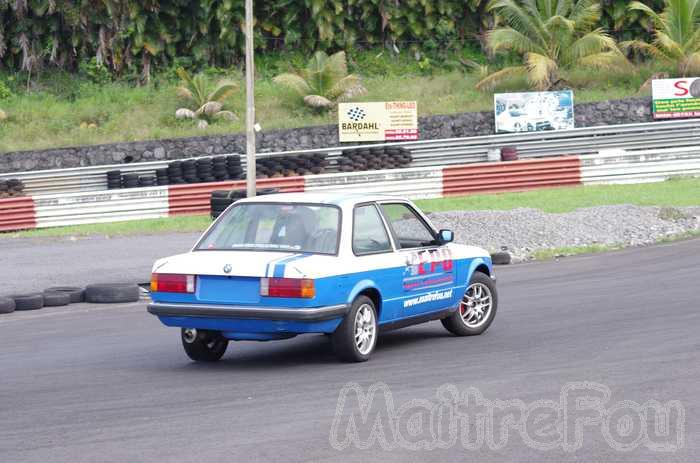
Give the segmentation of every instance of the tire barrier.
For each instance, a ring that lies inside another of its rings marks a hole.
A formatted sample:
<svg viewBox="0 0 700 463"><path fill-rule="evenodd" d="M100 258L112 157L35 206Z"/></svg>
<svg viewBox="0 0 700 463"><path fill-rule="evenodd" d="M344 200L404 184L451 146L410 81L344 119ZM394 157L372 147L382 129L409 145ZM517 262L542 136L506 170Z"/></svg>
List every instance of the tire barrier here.
<svg viewBox="0 0 700 463"><path fill-rule="evenodd" d="M105 173L107 180L107 189L133 188L196 183L207 183L241 179L243 176L240 155L226 155L224 156L206 157L174 161L170 162L164 167L155 168L152 173L134 172L122 172L122 170L110 170Z"/></svg>
<svg viewBox="0 0 700 463"><path fill-rule="evenodd" d="M221 182L206 184L182 185L170 186L168 194L169 212L170 215L194 215L198 214L203 215L209 215L211 212L211 192L217 190L238 190L246 188L245 181L238 181ZM275 188L282 192L300 192L304 191L304 177L284 177L280 178L263 179L256 181L257 185L259 189Z"/></svg>
<svg viewBox="0 0 700 463"><path fill-rule="evenodd" d="M619 151L587 156L564 156L501 162L475 163L455 166L398 168L375 171L352 172L259 179L256 183L259 189L276 188L281 192L326 191L391 194L415 199L483 193L529 190L539 188L579 185L583 183L631 183L663 180L674 175L700 175L700 150L691 148L627 152ZM184 214L217 215L228 205L225 200L216 200L213 208L212 192L218 190L243 190L246 182L238 181L186 184L93 192L0 199L0 231L165 217Z"/></svg>
<svg viewBox="0 0 700 463"><path fill-rule="evenodd" d="M66 306L70 304L85 302L100 303L126 303L139 301L141 291L138 285L132 284L120 284L109 283L89 285L85 288L69 286L60 286L48 288L41 293L33 293L5 296L0 296L0 314L6 314L18 311L24 311L37 310L46 307L53 307Z"/></svg>
<svg viewBox="0 0 700 463"><path fill-rule="evenodd" d="M375 147L367 148L344 150L341 155L336 161L338 166L337 170L341 172L374 171L379 170L405 168L409 167L413 159L411 153L408 149L401 147Z"/></svg>
<svg viewBox="0 0 700 463"><path fill-rule="evenodd" d="M506 252L498 252L490 254L493 265L507 265L511 263L511 257L510 253Z"/></svg>
<svg viewBox="0 0 700 463"><path fill-rule="evenodd" d="M11 313L15 311L15 304L14 299L7 297L0 297L0 314L4 314Z"/></svg>
<svg viewBox="0 0 700 463"><path fill-rule="evenodd" d="M58 292L44 291L43 295L44 305L45 307L49 307L64 306L69 305L71 301L70 294L63 292Z"/></svg>
<svg viewBox="0 0 700 463"><path fill-rule="evenodd" d="M86 286L85 291L85 298L86 302L95 303L119 303L138 302L140 298L140 289L138 285L134 284L105 283L103 284L94 284Z"/></svg>
<svg viewBox="0 0 700 463"><path fill-rule="evenodd" d="M14 178L8 179L0 179L0 199L16 197L23 196L25 187L24 182L18 179Z"/></svg>
<svg viewBox="0 0 700 463"><path fill-rule="evenodd" d="M215 190L211 192L210 201L210 207L211 211L210 214L213 220L223 213L233 202L246 197L246 189L239 189L237 190ZM267 189L258 190L256 194L258 196L279 193L279 189L275 188L269 188Z"/></svg>
<svg viewBox="0 0 700 463"><path fill-rule="evenodd" d="M46 289L43 293L60 293L67 294L69 297L70 303L77 303L84 302L85 298L85 292L84 288L77 287L63 286L59 286L57 287L51 287Z"/></svg>
<svg viewBox="0 0 700 463"><path fill-rule="evenodd" d="M15 304L15 311L23 311L36 310L40 309L44 307L44 298L42 293L33 293L29 294L13 295L8 296L13 299Z"/></svg>
<svg viewBox="0 0 700 463"><path fill-rule="evenodd" d="M307 155L289 156L269 157L256 160L256 175L257 179L288 177L312 175L324 173L328 165L327 156L324 152Z"/></svg>

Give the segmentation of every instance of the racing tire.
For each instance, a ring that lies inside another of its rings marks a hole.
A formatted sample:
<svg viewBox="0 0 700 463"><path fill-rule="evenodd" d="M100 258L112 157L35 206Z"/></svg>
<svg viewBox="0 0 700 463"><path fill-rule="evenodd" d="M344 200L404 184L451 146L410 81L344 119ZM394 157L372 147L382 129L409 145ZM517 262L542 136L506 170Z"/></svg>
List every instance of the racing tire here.
<svg viewBox="0 0 700 463"><path fill-rule="evenodd" d="M15 306L15 311L36 310L41 309L44 305L44 301L43 294L39 293L35 293L31 294L17 295L9 296L14 300Z"/></svg>
<svg viewBox="0 0 700 463"><path fill-rule="evenodd" d="M201 362L215 362L221 359L225 352L228 346L229 340L223 337L220 333L211 331L197 330L194 338L187 328L181 328L181 335L182 343L186 354L191 360Z"/></svg>
<svg viewBox="0 0 700 463"><path fill-rule="evenodd" d="M44 304L45 307L50 307L65 306L70 304L70 295L66 293L58 292L43 292Z"/></svg>
<svg viewBox="0 0 700 463"><path fill-rule="evenodd" d="M363 362L369 359L376 346L378 335L378 329L377 314L374 302L366 296L359 296L354 300L348 313L332 335L332 343L335 354L341 361L350 362Z"/></svg>
<svg viewBox="0 0 700 463"><path fill-rule="evenodd" d="M59 286L55 287L51 287L44 290L44 293L64 293L68 294L70 299L70 303L79 303L84 302L85 298L85 290L79 287L63 286Z"/></svg>
<svg viewBox="0 0 700 463"><path fill-rule="evenodd" d="M495 285L492 279L487 275L481 272L474 272L457 311L448 317L441 320L444 327L453 334L459 336L469 336L482 334L490 325L495 317L498 303L498 297Z"/></svg>
<svg viewBox="0 0 700 463"><path fill-rule="evenodd" d="M15 303L13 299L8 297L0 297L0 314L4 314L11 313L15 311Z"/></svg>
<svg viewBox="0 0 700 463"><path fill-rule="evenodd" d="M86 286L85 293L86 302L95 303L118 303L137 302L140 298L140 290L137 284L94 284Z"/></svg>

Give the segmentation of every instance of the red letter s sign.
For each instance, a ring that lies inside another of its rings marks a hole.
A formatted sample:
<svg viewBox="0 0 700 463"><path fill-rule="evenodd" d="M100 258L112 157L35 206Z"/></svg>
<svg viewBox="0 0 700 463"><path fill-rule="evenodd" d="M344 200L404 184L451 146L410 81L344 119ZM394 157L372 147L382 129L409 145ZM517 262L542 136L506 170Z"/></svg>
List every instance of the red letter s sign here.
<svg viewBox="0 0 700 463"><path fill-rule="evenodd" d="M674 96L683 96L688 95L689 91L687 87L687 81L685 80L680 80L674 83L674 87L678 89L674 94Z"/></svg>

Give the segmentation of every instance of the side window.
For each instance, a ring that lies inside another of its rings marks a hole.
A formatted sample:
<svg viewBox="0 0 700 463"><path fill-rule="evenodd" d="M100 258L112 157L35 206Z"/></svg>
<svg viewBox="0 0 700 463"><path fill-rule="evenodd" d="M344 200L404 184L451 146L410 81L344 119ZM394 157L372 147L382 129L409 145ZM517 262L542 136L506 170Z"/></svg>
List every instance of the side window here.
<svg viewBox="0 0 700 463"><path fill-rule="evenodd" d="M372 253L390 251L391 247L388 235L386 229L377 209L374 205L363 205L355 208L353 215L353 251L358 254Z"/></svg>
<svg viewBox="0 0 700 463"><path fill-rule="evenodd" d="M413 210L405 204L399 203L394 204L383 204L380 206L395 235L398 244L401 249L421 247L434 244L435 238L432 232Z"/></svg>

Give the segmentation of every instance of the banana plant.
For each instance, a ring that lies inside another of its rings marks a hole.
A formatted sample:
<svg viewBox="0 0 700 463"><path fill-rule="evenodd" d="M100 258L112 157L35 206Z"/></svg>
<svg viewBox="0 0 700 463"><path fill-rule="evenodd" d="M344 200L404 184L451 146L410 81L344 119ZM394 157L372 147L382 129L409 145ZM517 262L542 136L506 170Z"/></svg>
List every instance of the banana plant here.
<svg viewBox="0 0 700 463"><path fill-rule="evenodd" d="M221 80L211 92L203 74L192 76L183 68L178 68L177 73L182 80L182 84L176 88L177 95L184 100L189 103L189 107L182 107L176 110L175 116L179 119L190 119L197 120L197 126L201 129L207 128L209 124L218 119L233 121L237 119L236 115L231 111L224 109L225 100L233 94L239 88L235 82L228 80Z"/></svg>
<svg viewBox="0 0 700 463"><path fill-rule="evenodd" d="M306 68L290 73L285 73L277 76L273 79L275 83L292 91L299 95L307 106L317 109L327 109L333 107L338 100L347 100L366 93L366 89L362 86L361 79L353 74L348 74L347 63L345 52L341 51L329 56L324 52L318 51L311 58Z"/></svg>

